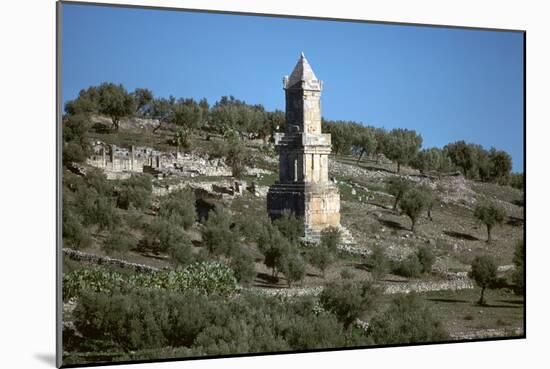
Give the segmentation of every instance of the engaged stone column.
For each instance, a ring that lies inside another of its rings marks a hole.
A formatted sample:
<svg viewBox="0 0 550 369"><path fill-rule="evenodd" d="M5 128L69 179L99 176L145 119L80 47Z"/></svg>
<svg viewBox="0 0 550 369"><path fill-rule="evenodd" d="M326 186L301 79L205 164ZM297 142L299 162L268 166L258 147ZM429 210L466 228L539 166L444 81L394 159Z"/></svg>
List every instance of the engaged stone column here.
<svg viewBox="0 0 550 369"><path fill-rule="evenodd" d="M134 145L131 145L130 150L130 170L133 171L134 169L134 158L135 160L134 153Z"/></svg>

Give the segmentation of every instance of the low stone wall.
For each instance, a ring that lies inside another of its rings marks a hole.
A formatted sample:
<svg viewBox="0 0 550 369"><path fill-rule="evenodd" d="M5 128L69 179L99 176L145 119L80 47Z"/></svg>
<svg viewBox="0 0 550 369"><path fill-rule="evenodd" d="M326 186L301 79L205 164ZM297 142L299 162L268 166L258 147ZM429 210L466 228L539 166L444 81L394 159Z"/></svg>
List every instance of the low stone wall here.
<svg viewBox="0 0 550 369"><path fill-rule="evenodd" d="M402 282L387 284L386 283L384 293L387 294L405 293L416 292L420 292L418 293L445 290L453 290L453 291L465 289L471 289L475 287L473 282L468 278L462 278L446 281L422 281Z"/></svg>
<svg viewBox="0 0 550 369"><path fill-rule="evenodd" d="M473 282L468 278L458 278L445 281L415 281L384 283L382 287L385 294L407 293L416 292L421 293L426 292L446 290L457 290L474 288ZM258 287L244 288L242 290L269 296L293 297L308 296L317 296L323 291L323 286L305 287L281 288L264 288Z"/></svg>
<svg viewBox="0 0 550 369"><path fill-rule="evenodd" d="M242 291L247 291L258 294L268 296L292 297L311 296L318 296L322 292L323 288L321 285L317 287L305 287L283 288L265 288L257 287L247 288L243 288Z"/></svg>
<svg viewBox="0 0 550 369"><path fill-rule="evenodd" d="M464 332L458 332L450 333L451 339L455 340L474 339L494 338L499 337L506 337L523 336L524 332L523 328L519 327L509 327L511 328L487 329L476 330Z"/></svg>
<svg viewBox="0 0 550 369"><path fill-rule="evenodd" d="M64 256L68 257L73 260L91 263L98 265L110 265L120 267L133 269L138 272L152 273L160 270L161 269L146 265L135 263L130 262L119 259L112 258L107 256L102 256L86 253L76 250L67 248L63 248L63 252Z"/></svg>

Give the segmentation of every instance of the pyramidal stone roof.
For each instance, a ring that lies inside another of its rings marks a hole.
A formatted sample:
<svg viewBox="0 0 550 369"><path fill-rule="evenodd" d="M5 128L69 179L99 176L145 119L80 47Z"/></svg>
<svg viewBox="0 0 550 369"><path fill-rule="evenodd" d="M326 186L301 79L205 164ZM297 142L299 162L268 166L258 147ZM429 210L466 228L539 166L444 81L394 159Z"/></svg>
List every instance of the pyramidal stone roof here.
<svg viewBox="0 0 550 369"><path fill-rule="evenodd" d="M312 69L303 52L302 51L300 58L297 63L288 79L288 86L292 86L302 81L307 81L318 80Z"/></svg>

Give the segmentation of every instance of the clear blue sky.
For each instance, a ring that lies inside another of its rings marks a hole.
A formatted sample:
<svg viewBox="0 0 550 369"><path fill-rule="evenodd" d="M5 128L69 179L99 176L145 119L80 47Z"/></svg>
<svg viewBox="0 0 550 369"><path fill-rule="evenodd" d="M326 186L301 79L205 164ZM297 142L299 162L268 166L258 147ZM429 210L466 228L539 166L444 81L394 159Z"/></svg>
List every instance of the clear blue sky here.
<svg viewBox="0 0 550 369"><path fill-rule="evenodd" d="M459 139L505 150L513 156L513 171L523 171L523 33L508 32L280 18L64 4L62 40L62 97L64 102L76 97L81 89L106 81L121 83L130 91L138 87L150 88L156 96L207 98L211 104L224 95L232 95L249 103L262 104L269 110L284 108L283 76L290 74L301 52L305 53L318 78L324 81L322 101L323 116L327 119L352 120L389 129L397 127L414 129L424 137L423 147L440 147Z"/></svg>

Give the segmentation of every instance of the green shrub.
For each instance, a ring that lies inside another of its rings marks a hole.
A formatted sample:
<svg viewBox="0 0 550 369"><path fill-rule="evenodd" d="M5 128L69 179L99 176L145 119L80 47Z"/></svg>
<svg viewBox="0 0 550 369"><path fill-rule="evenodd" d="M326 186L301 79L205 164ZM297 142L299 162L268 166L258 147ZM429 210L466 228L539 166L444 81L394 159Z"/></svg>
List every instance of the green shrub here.
<svg viewBox="0 0 550 369"><path fill-rule="evenodd" d="M282 336L276 333L276 329L269 321L260 319L253 316L251 320L244 317L230 317L228 321L222 326L211 326L207 328L199 334L195 342L199 349L209 355L223 355L241 353L253 353L283 351L288 351L291 349Z"/></svg>
<svg viewBox="0 0 550 369"><path fill-rule="evenodd" d="M73 313L75 327L81 336L80 345L76 351L89 351L89 347L101 348L105 351L122 351L118 357L140 357L172 357L179 353L183 355L214 355L330 348L364 344L369 340L355 329L346 331L335 315L318 309L311 297L286 299L243 293L229 299L219 297L215 295L204 295L191 291L160 290L156 288L132 288L98 292L86 291L81 293L78 304ZM164 278L163 283L172 282L174 278Z"/></svg>
<svg viewBox="0 0 550 369"><path fill-rule="evenodd" d="M151 290L147 291L143 290L123 294L117 293L112 294L102 293L84 293L73 313L75 326L82 335L88 339L110 339L119 347L125 350L135 350L147 348L160 348L167 345L176 346L188 346L192 344L196 337L209 323L212 307L207 298L194 293L175 294Z"/></svg>
<svg viewBox="0 0 550 369"><path fill-rule="evenodd" d="M393 195L395 199L393 209L396 210L398 204L404 195L412 186L411 182L407 180L400 177L392 177L387 181L386 185L386 189L389 194Z"/></svg>
<svg viewBox="0 0 550 369"><path fill-rule="evenodd" d="M109 291L114 288L123 284L124 282L124 276L118 273L113 273L97 269L76 269L76 270L69 272L68 271L63 274L62 289L63 300L65 301L71 298L80 297L84 291L99 292Z"/></svg>
<svg viewBox="0 0 550 369"><path fill-rule="evenodd" d="M379 313L371 319L368 332L376 344L401 344L444 341L449 339L448 334L440 321L436 319L418 295L412 293L394 297L388 309Z"/></svg>
<svg viewBox="0 0 550 369"><path fill-rule="evenodd" d="M124 254L130 250L135 248L136 244L133 239L131 239L128 235L117 232L112 232L103 243L103 249L108 255L117 254Z"/></svg>
<svg viewBox="0 0 550 369"><path fill-rule="evenodd" d="M421 269L421 273L430 273L432 269L432 267L435 262L435 256L433 252L430 247L424 246L420 246L416 252L416 254L420 263L422 267Z"/></svg>
<svg viewBox="0 0 550 369"><path fill-rule="evenodd" d="M64 206L63 213L62 233L63 241L63 247L66 247L76 249L83 249L88 247L91 245L92 241L87 229L83 227L83 226L75 213L71 211L68 207Z"/></svg>
<svg viewBox="0 0 550 369"><path fill-rule="evenodd" d="M276 219L273 224L281 233L285 237L292 243L297 243L304 232L303 220L298 218L292 213L288 211L285 211L280 218Z"/></svg>
<svg viewBox="0 0 550 369"><path fill-rule="evenodd" d="M234 272L236 278L239 283L246 285L250 284L254 279L256 277L256 273L254 265L254 260L252 256L249 251L241 247L232 255L230 265Z"/></svg>
<svg viewBox="0 0 550 369"><path fill-rule="evenodd" d="M62 163L66 166L73 162L81 163L85 161L89 153L90 149L89 144L86 138L86 134L90 125L88 117L84 114L72 114L63 119L63 125L62 129L63 133L63 143Z"/></svg>
<svg viewBox="0 0 550 369"><path fill-rule="evenodd" d="M236 222L240 233L249 241L256 242L260 236L263 229L270 220L266 217L259 217L255 215L245 215L237 217Z"/></svg>
<svg viewBox="0 0 550 369"><path fill-rule="evenodd" d="M512 275L512 281L515 286L515 292L518 294L523 295L525 290L524 270L525 254L524 250L525 244L523 240L517 243L514 253L513 262L515 266L515 269Z"/></svg>
<svg viewBox="0 0 550 369"><path fill-rule="evenodd" d="M287 238L282 235L280 231L269 223L267 223L263 228L257 241L258 247L264 257L264 264L272 270L272 276L277 277L279 272L284 269L285 262L293 247Z"/></svg>
<svg viewBox="0 0 550 369"><path fill-rule="evenodd" d="M236 178L240 178L243 176L245 169L245 165L247 161L247 150L241 140L234 137L230 137L227 142L228 146L226 150L226 160L227 164L231 167L232 171L232 176Z"/></svg>
<svg viewBox="0 0 550 369"><path fill-rule="evenodd" d="M286 336L288 344L293 350L306 350L341 347L346 346L346 336L342 326L333 314L325 313L321 313L316 316L312 315L298 316L292 319L289 331Z"/></svg>
<svg viewBox="0 0 550 369"><path fill-rule="evenodd" d="M334 314L347 330L351 326L360 315L372 307L380 292L370 284L366 283L360 283L347 281L341 284L332 283L327 285L320 294L319 300L322 307L326 310Z"/></svg>
<svg viewBox="0 0 550 369"><path fill-rule="evenodd" d="M232 218L229 212L220 205L217 205L215 209L209 212L207 221L206 221L202 230L202 237L203 243L211 255L218 256L222 255L229 256L235 251L238 246L239 240L239 236L237 227L232 228Z"/></svg>
<svg viewBox="0 0 550 369"><path fill-rule="evenodd" d="M474 211L474 216L477 220L485 225L487 230L487 242L490 243L491 241L491 231L495 226L503 223L506 217L505 209L496 203L492 201L486 200L479 200Z"/></svg>
<svg viewBox="0 0 550 369"><path fill-rule="evenodd" d="M415 228L417 221L421 214L427 207L430 201L428 197L425 192L420 189L416 188L412 188L405 192L403 196L399 201L399 205L403 213L407 215L411 220L411 231L415 232Z"/></svg>
<svg viewBox="0 0 550 369"><path fill-rule="evenodd" d="M236 291L236 279L233 270L224 264L217 262L203 262L199 263L194 263L184 268L181 272L180 288L186 290L191 289L196 290L204 294L211 294L230 295Z"/></svg>
<svg viewBox="0 0 550 369"><path fill-rule="evenodd" d="M186 229L192 226L196 219L197 218L195 204L196 200L194 192L189 189L183 189L171 193L161 198L158 215L163 218L170 219L173 223L181 226Z"/></svg>
<svg viewBox="0 0 550 369"><path fill-rule="evenodd" d="M296 252L292 252L291 254L286 257L284 262L282 271L285 276L287 280L288 286L291 287L292 283L300 281L305 277L305 263L302 257Z"/></svg>
<svg viewBox="0 0 550 369"><path fill-rule="evenodd" d="M509 185L514 188L521 190L524 190L525 186L525 181L524 174L522 173L511 173L510 176L509 181Z"/></svg>
<svg viewBox="0 0 550 369"><path fill-rule="evenodd" d="M190 246L190 242L189 238L181 226L175 225L175 222L163 218L157 217L147 228L148 232L144 240L144 245L147 246L156 251L169 252L185 246Z"/></svg>
<svg viewBox="0 0 550 369"><path fill-rule="evenodd" d="M137 230L141 230L146 229L147 225L146 219L145 215L141 212L136 210L131 210L127 212L125 217L126 223L130 228Z"/></svg>
<svg viewBox="0 0 550 369"><path fill-rule="evenodd" d="M146 174L140 175L133 176L121 182L117 198L117 207L124 209L128 209L131 207L142 210L146 209L150 206L151 200L152 188L151 177Z"/></svg>
<svg viewBox="0 0 550 369"><path fill-rule="evenodd" d="M87 151L79 143L75 142L68 142L63 145L62 157L62 161L63 165L67 167L73 163L80 163L85 161L87 157Z"/></svg>
<svg viewBox="0 0 550 369"><path fill-rule="evenodd" d="M96 192L95 190L89 188L80 190L77 195L76 206L78 213L82 215L84 225L88 226L97 225L99 231L106 229L112 231L120 225L120 217L112 203L111 198Z"/></svg>
<svg viewBox="0 0 550 369"><path fill-rule="evenodd" d="M341 241L341 233L339 229L331 226L326 228L322 230L321 235L321 244L325 246L328 250L332 252L336 252L337 248Z"/></svg>
<svg viewBox="0 0 550 369"><path fill-rule="evenodd" d="M405 259L399 261L395 263L392 267L392 271L394 274L402 276L408 278L415 278L420 276L422 272L423 267L416 253L412 253Z"/></svg>
<svg viewBox="0 0 550 369"><path fill-rule="evenodd" d="M490 288L495 282L497 278L497 267L495 262L492 257L487 255L481 256L476 256L473 261L471 266L471 270L468 276L473 279L480 288L481 286L481 294L480 298L478 302L479 305L485 305L485 300L484 295L486 288Z"/></svg>
<svg viewBox="0 0 550 369"><path fill-rule="evenodd" d="M96 193L105 197L111 197L113 193L113 187L112 183L108 180L103 172L99 169L95 169L88 170L85 177L85 181L89 189L93 189Z"/></svg>
<svg viewBox="0 0 550 369"><path fill-rule="evenodd" d="M92 269L78 269L63 275L63 300L81 296L84 291L110 293L118 290L129 291L139 289L159 289L171 292L183 292L191 290L196 291L202 294L229 295L235 293L237 286L233 271L223 264L215 262L194 263L176 271L169 271L165 270L154 273L123 274L119 272L96 268Z"/></svg>
<svg viewBox="0 0 550 369"><path fill-rule="evenodd" d="M192 243L190 238L184 233L182 233L182 236L178 243L176 242L169 246L167 250L171 257L175 260L177 264L182 265L186 265L190 263L195 259L192 253Z"/></svg>
<svg viewBox="0 0 550 369"><path fill-rule="evenodd" d="M380 279L386 275L389 271L390 267L390 262L384 251L384 250L381 246L376 244L372 248L372 253L367 257L366 264L371 274L372 279L376 281Z"/></svg>
<svg viewBox="0 0 550 369"><path fill-rule="evenodd" d="M313 246L309 254L309 263L313 266L321 271L324 279L325 277L325 271L334 261L334 257L332 253L329 249L325 244L321 243L321 244Z"/></svg>

